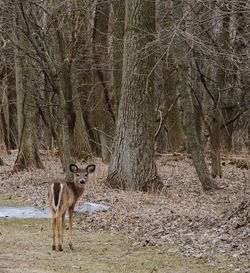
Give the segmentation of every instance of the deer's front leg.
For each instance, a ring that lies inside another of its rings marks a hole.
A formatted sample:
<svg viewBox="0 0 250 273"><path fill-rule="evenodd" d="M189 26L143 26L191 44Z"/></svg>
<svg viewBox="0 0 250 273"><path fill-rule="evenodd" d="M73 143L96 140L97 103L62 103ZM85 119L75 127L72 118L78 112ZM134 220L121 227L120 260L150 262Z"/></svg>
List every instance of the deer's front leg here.
<svg viewBox="0 0 250 273"><path fill-rule="evenodd" d="M74 250L73 249L72 236L73 217L74 206L71 206L68 211L69 213L69 245L70 249Z"/></svg>

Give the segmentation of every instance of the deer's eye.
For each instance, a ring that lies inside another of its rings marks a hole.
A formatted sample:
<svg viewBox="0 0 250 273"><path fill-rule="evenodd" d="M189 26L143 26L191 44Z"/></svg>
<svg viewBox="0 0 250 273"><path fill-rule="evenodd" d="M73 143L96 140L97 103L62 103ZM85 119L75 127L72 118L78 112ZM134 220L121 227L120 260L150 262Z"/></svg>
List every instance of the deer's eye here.
<svg viewBox="0 0 250 273"><path fill-rule="evenodd" d="M89 175L86 173L85 176L86 177Z"/></svg>
<svg viewBox="0 0 250 273"><path fill-rule="evenodd" d="M76 176L80 176L79 172L78 174L77 172Z"/></svg>

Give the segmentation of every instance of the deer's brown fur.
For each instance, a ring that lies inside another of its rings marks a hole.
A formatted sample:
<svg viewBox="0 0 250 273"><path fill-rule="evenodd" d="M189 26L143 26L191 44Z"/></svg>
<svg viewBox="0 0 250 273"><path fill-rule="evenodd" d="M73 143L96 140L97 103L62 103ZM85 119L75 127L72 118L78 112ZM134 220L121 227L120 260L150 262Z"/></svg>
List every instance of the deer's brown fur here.
<svg viewBox="0 0 250 273"><path fill-rule="evenodd" d="M66 212L68 208L69 220L69 245L71 249L73 249L72 236L73 213L75 205L78 200L83 193L85 189L85 185L87 181L89 173L94 172L95 168L93 164L89 165L84 169L80 169L74 164L70 164L70 169L74 174L74 182L56 182L51 185L48 196L50 206L52 214L51 222L52 228L52 250L56 250L56 231L57 229L58 241L58 250L62 251L64 231L65 217Z"/></svg>

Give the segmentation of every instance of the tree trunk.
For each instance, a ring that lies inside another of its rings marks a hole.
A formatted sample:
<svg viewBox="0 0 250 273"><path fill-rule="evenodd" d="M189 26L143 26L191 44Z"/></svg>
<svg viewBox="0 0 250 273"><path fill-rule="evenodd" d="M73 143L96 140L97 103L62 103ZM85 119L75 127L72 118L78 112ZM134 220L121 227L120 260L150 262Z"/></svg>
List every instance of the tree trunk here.
<svg viewBox="0 0 250 273"><path fill-rule="evenodd" d="M108 176L106 183L112 187L130 190L136 190L147 191L151 190L155 191L162 188L162 184L158 176L156 166L154 160L154 95L152 67L155 59L149 49L149 43L153 41L154 33L154 1L142 0L127 0L126 4L125 35L123 61L122 93L119 106L117 130L110 162Z"/></svg>
<svg viewBox="0 0 250 273"><path fill-rule="evenodd" d="M113 73L114 91L114 95L115 109L116 117L117 119L119 103L121 95L122 79L122 75L123 53L123 47L124 31L125 9L125 1L123 0L119 0L117 1L113 1L112 6L113 4L113 10L112 39L113 61Z"/></svg>
<svg viewBox="0 0 250 273"><path fill-rule="evenodd" d="M223 144L223 147L227 153L232 151L233 143L234 121L227 125L223 123L229 121L234 118L237 113L238 107L232 107L228 106L223 112L224 122L222 122L222 127L221 131Z"/></svg>
<svg viewBox="0 0 250 273"><path fill-rule="evenodd" d="M49 88L50 88L48 80L45 74L43 76L44 81L42 82L44 83L43 98L42 100L44 103L43 109L41 109L43 115L45 120L44 121L45 125L46 125L44 129L45 141L45 145L46 149L52 150L53 146L53 136L52 121L50 118L51 114L52 116L52 112L51 97L50 92L48 92ZM60 146L58 146L58 149L60 149Z"/></svg>
<svg viewBox="0 0 250 273"><path fill-rule="evenodd" d="M91 148L89 141L89 137L88 136L84 118L83 117L82 108L80 99L78 91L78 84L77 75L75 71L72 74L73 97L73 103L75 114L75 120L74 133L73 140L71 143L71 150L73 155L79 159L83 159L86 160L90 157L92 153Z"/></svg>
<svg viewBox="0 0 250 273"><path fill-rule="evenodd" d="M203 189L209 190L217 187L210 175L202 152L202 148L200 144L198 139L198 135L196 129L194 107L193 103L192 94L188 82L190 76L189 71L189 66L190 52L187 44L183 37L180 33L176 39L175 50L177 59L182 61L178 63L180 92L181 92L183 101L184 116L185 124L185 132L187 137L188 147L192 155L193 162L200 181ZM181 31L185 31L186 29L185 25L183 25L184 7L183 1L179 0L172 0L175 23L177 25L182 21L181 27Z"/></svg>
<svg viewBox="0 0 250 273"><path fill-rule="evenodd" d="M66 174L66 180L68 181L72 181L73 177L72 173L70 171L69 166L72 162L71 154L70 151L70 147L69 142L70 144L70 139L68 123L68 116L67 107L63 91L62 92L61 88L58 88L59 92L59 99L61 111L60 112L61 116L62 136L62 141L64 160L64 170Z"/></svg>
<svg viewBox="0 0 250 273"><path fill-rule="evenodd" d="M108 29L110 6L108 0L98 0L96 3L96 9L94 21L93 38L93 52L94 78L95 86L94 93L92 97L95 108L95 112L92 112L91 120L94 121L93 125L94 125L98 141L100 142L101 154L103 162L108 163L110 158L112 144L115 126L115 116L113 112L112 105L110 98L110 92L109 88L110 74L108 71Z"/></svg>
<svg viewBox="0 0 250 273"><path fill-rule="evenodd" d="M166 84L167 94L166 102L167 106L167 110L168 109L172 108L167 116L167 124L169 144L169 147L171 151L183 151L185 145L184 144L184 134L183 129L182 118L180 110L179 99L177 99L179 95L178 93L177 82L177 77L176 73L173 68L174 62L174 53L172 53L168 58L167 63L168 61L168 68L166 72L167 74Z"/></svg>
<svg viewBox="0 0 250 273"><path fill-rule="evenodd" d="M9 103L7 94L8 86L7 73L2 72L4 73L4 75L2 81L1 91L2 90L1 98L0 103L1 101L0 115L1 115L0 119L2 123L3 135L5 145L7 149L8 153L10 153L10 122Z"/></svg>
<svg viewBox="0 0 250 273"><path fill-rule="evenodd" d="M8 84L8 101L12 103L9 104L9 113L10 137L9 135L10 141L10 149L17 149L18 143L18 138L17 119L16 99L15 81L14 74L16 72L11 72L13 73L9 73Z"/></svg>
<svg viewBox="0 0 250 273"><path fill-rule="evenodd" d="M227 86L229 79L227 72L229 68L229 63L225 54L225 52L228 52L230 45L230 34L229 30L230 26L230 18L229 14L230 10L230 5L224 3L222 7L221 6L222 26L220 36L219 35L220 43L218 51L218 55L219 63L217 70L216 81L217 86L214 89L214 109L213 114L211 120L210 138L211 146L212 176L215 177L217 176L222 177L221 156L220 152L221 148L222 120L222 110L221 105L223 100L225 104L227 103L225 97L225 89L229 86Z"/></svg>
<svg viewBox="0 0 250 273"><path fill-rule="evenodd" d="M249 60L250 44L249 42L250 38L250 33L249 28L250 24L250 20L248 14L250 13L245 12L249 7L249 0L237 0L237 4L239 8L238 8L236 16L236 29L235 50L238 58L238 62L236 64L236 70L238 70L239 78L239 84L241 89L242 95L242 100L245 105L249 108L250 102L250 90L249 92L250 84L250 76L249 78L250 64ZM244 123L246 124L245 133L247 136L245 145L248 152L250 155L250 110L244 116ZM249 187L250 185L250 176L249 178Z"/></svg>
<svg viewBox="0 0 250 273"><path fill-rule="evenodd" d="M45 91L45 103L46 104L41 107L38 101L42 101L42 98L36 99L36 104L38 108L38 110L42 120L46 127L45 130L45 136L48 135L47 139L49 147L50 150L54 147L53 144L53 139L54 139L57 148L59 152L59 156L63 167L64 165L64 159L62 143L58 132L54 122L53 114L53 110L51 104L53 100L49 100L49 93ZM45 89L48 90L47 81L45 81Z"/></svg>
<svg viewBox="0 0 250 273"><path fill-rule="evenodd" d="M160 110L158 119L161 123L156 126L161 126L158 134L156 138L157 151L161 153L167 150L172 151L180 151L184 149L184 135L179 102L179 93L177 89L177 77L175 59L174 53L171 47L166 54L165 41L166 43L164 35L169 31L173 25L173 20L170 16L166 16L169 8L165 0L157 0L156 25L157 33L160 41L159 44L159 49L157 55L156 80L156 96L158 104L157 109Z"/></svg>
<svg viewBox="0 0 250 273"><path fill-rule="evenodd" d="M14 165L14 171L18 171L30 168L31 167L41 168L43 167L42 163L40 159L38 146L37 139L37 128L36 111L33 91L32 85L30 81L30 77L32 76L32 71L29 63L25 54L26 50L30 48L29 42L22 32L25 26L20 10L18 6L16 6L16 32L17 42L19 46L23 50L16 49L15 63L16 75L17 108L18 120L19 142L19 149L17 158Z"/></svg>
<svg viewBox="0 0 250 273"><path fill-rule="evenodd" d="M219 110L220 109L215 109L215 112L212 118L212 122L210 132L211 152L211 159L212 167L211 174L213 178L218 177L216 176L222 177L221 160L220 149L221 149L220 145L221 141L221 114Z"/></svg>

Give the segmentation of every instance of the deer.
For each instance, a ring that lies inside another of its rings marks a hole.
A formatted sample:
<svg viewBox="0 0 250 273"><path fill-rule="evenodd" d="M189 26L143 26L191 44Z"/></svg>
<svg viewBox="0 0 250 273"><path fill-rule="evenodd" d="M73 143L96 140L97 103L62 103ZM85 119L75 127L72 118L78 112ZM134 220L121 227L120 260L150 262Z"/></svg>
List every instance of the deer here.
<svg viewBox="0 0 250 273"><path fill-rule="evenodd" d="M73 216L74 208L79 198L83 195L88 178L89 173L94 173L96 166L93 164L88 165L86 168L81 169L75 164L70 164L69 169L73 173L74 177L73 182L67 182L69 181L61 182L55 182L51 184L48 195L49 204L51 211L51 217L52 239L52 251L56 250L56 231L57 229L58 241L58 250L63 252L63 239L64 235L65 215L68 209L69 221L69 246L71 250L73 250L72 235Z"/></svg>

